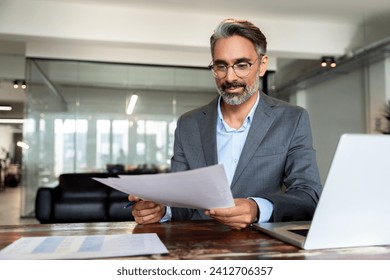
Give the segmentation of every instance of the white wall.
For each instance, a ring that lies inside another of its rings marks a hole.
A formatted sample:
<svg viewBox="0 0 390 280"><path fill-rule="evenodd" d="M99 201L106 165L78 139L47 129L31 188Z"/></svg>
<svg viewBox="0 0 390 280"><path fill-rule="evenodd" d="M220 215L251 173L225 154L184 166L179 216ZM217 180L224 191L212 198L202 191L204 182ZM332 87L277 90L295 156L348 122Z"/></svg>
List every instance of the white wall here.
<svg viewBox="0 0 390 280"><path fill-rule="evenodd" d="M381 129L385 129L386 123L383 117L384 104L390 99L390 58L386 58L381 61L362 66L348 73L341 73L335 78L331 79L297 92L290 97L290 102L306 108L309 112L313 136L314 147L317 151L317 160L320 171L321 181L325 182L340 136L345 133L381 133Z"/></svg>
<svg viewBox="0 0 390 280"><path fill-rule="evenodd" d="M321 180L324 183L340 136L344 133L365 133L366 128L365 121L366 112L365 109L364 78L364 71L361 69L348 74L342 75L336 78L306 89L307 90L299 92L295 97L296 104L306 108L309 112L313 136L314 146L317 152L317 160L320 172ZM298 96L303 94L305 96Z"/></svg>

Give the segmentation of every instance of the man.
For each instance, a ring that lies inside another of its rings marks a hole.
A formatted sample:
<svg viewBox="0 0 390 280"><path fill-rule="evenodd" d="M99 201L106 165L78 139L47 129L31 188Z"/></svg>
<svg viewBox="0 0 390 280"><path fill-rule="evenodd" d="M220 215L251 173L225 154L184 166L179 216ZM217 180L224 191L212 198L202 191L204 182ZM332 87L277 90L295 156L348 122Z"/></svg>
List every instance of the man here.
<svg viewBox="0 0 390 280"><path fill-rule="evenodd" d="M175 133L174 154L172 158L171 168L173 172L188 170L223 163L232 190L235 206L230 208L203 210L165 207L150 201L139 201L135 196L129 196L129 200L138 202L133 206L132 213L136 222L143 224L169 220L204 219L214 219L234 229L242 229L255 222L301 220L311 220L322 189L320 182L312 141L309 119L306 110L267 96L259 91L259 80L266 72L268 60L266 53L266 38L258 28L248 21L229 19L222 21L210 38L212 58L210 68L214 75L217 88L220 96L207 105L187 113L179 118Z"/></svg>

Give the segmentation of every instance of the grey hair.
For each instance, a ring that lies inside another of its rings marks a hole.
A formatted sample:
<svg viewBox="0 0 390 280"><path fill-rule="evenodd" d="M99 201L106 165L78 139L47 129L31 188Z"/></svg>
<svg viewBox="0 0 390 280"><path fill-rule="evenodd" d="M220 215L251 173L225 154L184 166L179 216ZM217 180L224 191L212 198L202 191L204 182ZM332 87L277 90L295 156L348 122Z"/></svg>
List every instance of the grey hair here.
<svg viewBox="0 0 390 280"><path fill-rule="evenodd" d="M210 38L210 44L212 57L214 53L214 48L216 43L218 39L224 38L228 38L232 36L237 35L244 37L252 42L259 57L266 54L267 41L265 36L260 30L260 29L250 22L245 20L229 19L225 19L219 24Z"/></svg>

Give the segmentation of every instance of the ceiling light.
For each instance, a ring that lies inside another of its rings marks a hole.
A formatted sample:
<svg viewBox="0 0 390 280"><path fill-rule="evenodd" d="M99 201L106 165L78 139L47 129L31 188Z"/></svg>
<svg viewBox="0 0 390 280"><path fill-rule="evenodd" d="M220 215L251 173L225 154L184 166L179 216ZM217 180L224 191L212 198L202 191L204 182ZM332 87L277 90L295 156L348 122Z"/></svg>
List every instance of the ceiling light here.
<svg viewBox="0 0 390 280"><path fill-rule="evenodd" d="M0 119L0 124L22 124L24 123L24 119Z"/></svg>
<svg viewBox="0 0 390 280"><path fill-rule="evenodd" d="M8 105L0 105L0 111L11 111L12 110L12 106Z"/></svg>
<svg viewBox="0 0 390 280"><path fill-rule="evenodd" d="M325 56L323 57L322 57L320 65L324 68L328 66L332 67L332 68L336 67L337 63L336 65L335 58L333 57L329 57Z"/></svg>
<svg viewBox="0 0 390 280"><path fill-rule="evenodd" d="M127 107L126 114L130 115L132 114L136 104L138 97L138 95L132 95L129 102Z"/></svg>
<svg viewBox="0 0 390 280"><path fill-rule="evenodd" d="M15 80L13 86L16 90L19 86L18 83L18 82L19 81Z"/></svg>
<svg viewBox="0 0 390 280"><path fill-rule="evenodd" d="M326 58L322 58L321 65L320 63L321 67L327 67L327 63L325 59Z"/></svg>
<svg viewBox="0 0 390 280"><path fill-rule="evenodd" d="M22 89L26 89L27 85L26 86L26 81L24 80L23 79L21 87Z"/></svg>
<svg viewBox="0 0 390 280"><path fill-rule="evenodd" d="M331 60L330 67L335 68L337 65L334 58L331 58Z"/></svg>

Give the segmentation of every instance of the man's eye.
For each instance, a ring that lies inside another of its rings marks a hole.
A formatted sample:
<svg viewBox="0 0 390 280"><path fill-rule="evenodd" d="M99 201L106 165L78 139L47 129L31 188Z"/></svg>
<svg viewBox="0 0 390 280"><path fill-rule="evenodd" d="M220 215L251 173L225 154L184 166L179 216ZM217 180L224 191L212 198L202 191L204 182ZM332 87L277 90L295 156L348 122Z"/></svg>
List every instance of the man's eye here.
<svg viewBox="0 0 390 280"><path fill-rule="evenodd" d="M214 65L215 70L220 71L225 71L226 70L226 66L222 64L216 64L218 65Z"/></svg>
<svg viewBox="0 0 390 280"><path fill-rule="evenodd" d="M235 68L239 70L244 70L248 68L249 64L247 63L237 63L239 64L235 64Z"/></svg>

